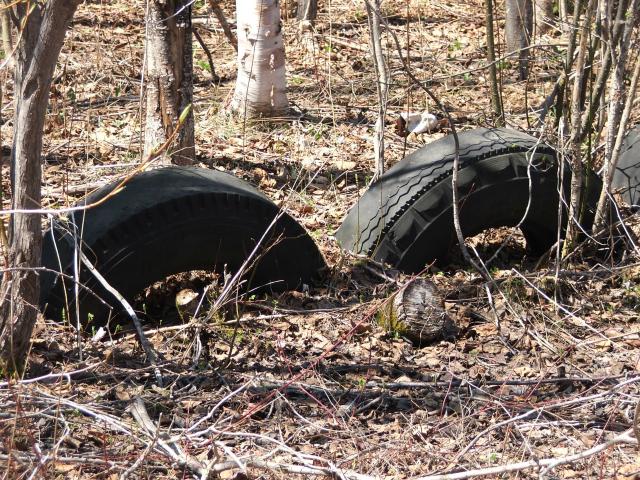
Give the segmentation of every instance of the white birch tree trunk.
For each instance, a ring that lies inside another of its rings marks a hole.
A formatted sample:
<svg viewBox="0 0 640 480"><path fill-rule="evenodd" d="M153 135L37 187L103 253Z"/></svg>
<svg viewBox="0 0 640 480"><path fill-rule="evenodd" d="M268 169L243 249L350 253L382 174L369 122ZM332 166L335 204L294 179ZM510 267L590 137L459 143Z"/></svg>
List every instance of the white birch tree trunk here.
<svg viewBox="0 0 640 480"><path fill-rule="evenodd" d="M13 54L13 42L11 28L11 21L9 8L10 8L8 0L0 0L0 21L2 40L2 44L5 57L6 58ZM11 60L6 64L9 66L13 66L13 60Z"/></svg>
<svg viewBox="0 0 640 480"><path fill-rule="evenodd" d="M232 105L232 110L240 115L250 117L274 117L286 115L289 107L286 91L285 62L285 53L282 35L279 0L236 0L238 48L238 72Z"/></svg>

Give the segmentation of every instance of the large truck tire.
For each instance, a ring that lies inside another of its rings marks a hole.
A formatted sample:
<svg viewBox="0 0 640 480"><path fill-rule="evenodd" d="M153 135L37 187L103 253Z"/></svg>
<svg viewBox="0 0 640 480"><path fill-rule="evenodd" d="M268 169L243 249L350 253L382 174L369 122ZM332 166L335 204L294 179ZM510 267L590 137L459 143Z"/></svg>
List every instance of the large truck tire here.
<svg viewBox="0 0 640 480"><path fill-rule="evenodd" d="M73 312L75 303L74 290L74 231L83 251L109 284L129 301L146 287L173 274L194 270L237 271L262 238L259 248L245 279L245 287L275 290L294 289L311 280L325 265L322 255L303 227L266 197L244 181L222 172L190 167L169 167L140 173L127 182L123 189L97 206L76 212L45 233L43 249L43 263L45 270L41 277L41 305L49 318L62 318L68 306ZM80 310L82 322L92 319L102 324L110 314L121 311L121 305L94 277L80 262ZM92 205L112 192L119 182L114 182L89 195L81 204Z"/></svg>
<svg viewBox="0 0 640 480"><path fill-rule="evenodd" d="M640 125L637 125L628 132L623 141L617 167L612 180L612 191L617 192L622 196L623 200L633 207L637 208L640 204Z"/></svg>
<svg viewBox="0 0 640 480"><path fill-rule="evenodd" d="M335 235L343 249L368 256L406 272L416 273L434 261L444 266L451 247L457 243L453 222L452 179L455 150L454 138L450 135L425 146L396 164L375 182L351 209ZM571 172L567 166L563 184L559 185L559 171L555 150L524 133L502 128L481 128L459 134L459 161L458 182L460 221L464 236L472 236L488 228L506 226L520 226L531 252L542 253L556 242L559 225L558 220L559 190L563 189L568 199ZM564 208L560 228L566 224L567 214ZM600 181L594 176L589 176L596 182Z"/></svg>

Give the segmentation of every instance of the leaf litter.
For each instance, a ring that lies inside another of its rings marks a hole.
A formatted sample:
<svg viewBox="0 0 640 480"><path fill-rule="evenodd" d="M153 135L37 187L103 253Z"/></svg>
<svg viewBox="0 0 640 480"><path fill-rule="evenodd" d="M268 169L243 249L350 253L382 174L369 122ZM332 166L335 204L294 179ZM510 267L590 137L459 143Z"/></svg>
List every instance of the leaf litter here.
<svg viewBox="0 0 640 480"><path fill-rule="evenodd" d="M146 293L159 314L144 329L163 360L160 364L164 384L159 387L131 328L109 333L102 341L84 341L82 362L71 326L40 319L36 327L27 376L41 380L0 384L0 458L6 478L118 478L189 478L194 472L181 458L210 467L231 462L217 473L222 478L273 478L320 475L348 478L409 478L500 466L533 459L564 457L593 448L632 427L638 394L640 274L635 254L598 263L586 256L556 271L554 262L528 258L520 237L514 236L490 268L497 285L489 289L453 250L453 264L444 271L433 266L424 273L444 294L447 313L459 327L457 338L420 347L376 324L375 311L410 277L341 253L332 235L348 209L364 191L372 176L376 97L372 65L362 53L368 51L365 9L343 1L322 8L316 27L316 55L312 58L297 41L295 19L287 16L290 2L282 2L288 66L289 96L297 114L284 123L244 125L227 116L224 107L233 89L235 54L212 18L196 24L214 54L220 83L212 86L203 50L194 43L196 140L199 165L230 172L258 186L305 226L317 242L331 268L322 280L304 292L290 292L277 296L238 296L214 312L206 307L216 299L214 287L200 312L176 315L175 294L191 288L199 294L221 280L197 274L180 275ZM140 159L140 76L144 39L143 2L88 2L80 7L59 61L44 138L44 205L62 207L131 169ZM486 125L491 113L485 71L456 75L484 64L483 2L387 1L383 7L405 46L408 31L412 70L431 85L464 128ZM438 132L404 138L393 133L393 119L408 109L433 112L435 107L403 76L390 41L387 45L394 86L389 108L386 156L389 164L446 133ZM555 467L555 478L634 478L640 470L634 445L619 443L594 456ZM531 104L540 103L553 87L553 75L559 67L541 53L528 86L516 81L515 66L504 66L504 101L509 118L519 127L526 127L525 87ZM507 239L510 229L496 229L469 240L486 260ZM139 422L133 408L140 400L154 428ZM2 164L4 203L10 196L7 164ZM12 82L4 76L5 101L12 96ZM523 478L539 476L534 467L516 474ZM4 122L1 138L11 138L11 122ZM196 2L195 15L204 20L207 10ZM233 2L220 2L232 21ZM514 473L498 473L493 478L511 478ZM7 119L12 106L3 105Z"/></svg>

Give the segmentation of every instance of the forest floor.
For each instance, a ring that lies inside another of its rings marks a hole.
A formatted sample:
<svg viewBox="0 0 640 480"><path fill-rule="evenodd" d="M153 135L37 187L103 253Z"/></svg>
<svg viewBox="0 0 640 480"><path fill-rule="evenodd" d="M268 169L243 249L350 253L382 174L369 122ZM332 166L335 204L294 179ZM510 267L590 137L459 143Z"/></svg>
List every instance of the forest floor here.
<svg viewBox="0 0 640 480"><path fill-rule="evenodd" d="M362 195L373 174L372 138L377 102L365 11L360 2L322 2L312 52L299 40L289 1L282 1L289 95L295 114L275 124L242 124L226 114L235 79L236 56L216 22L197 1L198 29L212 53L219 81L214 83L204 50L194 42L196 140L199 165L230 172L257 186L305 226L317 242L330 268L325 278L306 292L234 300L207 326L203 353L194 362L195 343L192 325L169 323L144 325L150 340L165 360L159 366L165 384L160 388L132 331L120 332L110 340L82 339L82 361L73 327L42 319L37 323L26 380L0 384L0 478L192 478L195 463L218 470L221 478L289 478L325 475L337 478L407 478L484 469L487 478L639 478L640 458L629 434L640 392L640 322L640 264L632 249L621 257L607 256L597 261L577 253L557 270L553 257L544 263L528 257L517 233L490 268L497 283L491 287L460 258L443 270L433 267L424 274L440 288L447 313L459 328L457 337L420 347L376 324L376 310L408 277L342 253L332 235L350 206ZM60 58L44 137L44 205L54 208L73 204L86 193L128 172L140 162L140 93L144 35L144 1L85 2L80 7ZM459 130L492 125L486 62L483 1L388 0L383 10L404 48L409 42L412 73L425 80L450 111ZM556 32L540 37L530 81L519 83L514 62L499 62L507 124L540 136L550 132L534 128L536 117L531 111L552 91L567 40ZM406 79L390 38L384 37L392 74L385 153L389 166L447 131L406 139L395 134L392 124L403 109L441 111ZM2 85L2 145L10 144L12 83L6 70L0 73ZM508 237L498 228L471 239L485 259ZM174 278L161 289L168 305L184 283ZM2 162L3 207L10 197L7 161ZM156 435L139 424L144 412L159 426ZM233 22L233 1L222 5Z"/></svg>

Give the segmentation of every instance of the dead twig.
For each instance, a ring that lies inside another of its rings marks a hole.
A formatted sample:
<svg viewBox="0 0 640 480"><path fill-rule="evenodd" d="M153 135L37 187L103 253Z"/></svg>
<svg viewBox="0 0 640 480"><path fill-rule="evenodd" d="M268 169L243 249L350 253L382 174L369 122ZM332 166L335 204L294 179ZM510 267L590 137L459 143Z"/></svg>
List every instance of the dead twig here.
<svg viewBox="0 0 640 480"><path fill-rule="evenodd" d="M199 461L190 455L186 454L178 444L170 439L168 435L163 433L159 433L159 430L150 418L145 407L144 403L140 397L136 397L128 409L131 414L138 423L148 435L152 436L153 440L163 452L168 455L181 466L187 468L204 479L209 478L210 470Z"/></svg>
<svg viewBox="0 0 640 480"><path fill-rule="evenodd" d="M214 83L219 81L220 77L216 74L215 67L213 59L211 52L204 41L197 28L193 28L193 34L199 44L205 53L208 63L210 69L210 73L212 77L210 81Z"/></svg>
<svg viewBox="0 0 640 480"><path fill-rule="evenodd" d="M607 391L592 395L544 405L540 407L529 410L519 415L507 419L501 422L496 423L488 427L474 437L456 456L450 465L456 465L457 461L462 458L476 443L488 433L519 421L533 417L539 416L553 409L564 408L585 403L611 395L615 391L619 390L623 387L640 381L640 377L634 377L612 387ZM450 477L451 479L458 478L472 478L470 477ZM428 476L422 480L432 480ZM442 480L450 478L448 477L442 477ZM524 462L520 466L531 462ZM530 467L524 467L522 468L516 468L516 470ZM434 477L434 480L441 477ZM515 470L505 470L509 472ZM493 474L488 472L486 475Z"/></svg>
<svg viewBox="0 0 640 480"><path fill-rule="evenodd" d="M67 372L53 373L33 378L14 381L6 382L0 382L0 389L18 385L26 385L34 383L51 383L56 381L65 380L70 383L73 377L82 373L96 369L101 364L95 363L79 369Z"/></svg>
<svg viewBox="0 0 640 480"><path fill-rule="evenodd" d="M236 35L233 33L224 13L220 7L218 0L208 0L210 8L212 12L216 17L226 37L237 53L238 50L238 43Z"/></svg>

